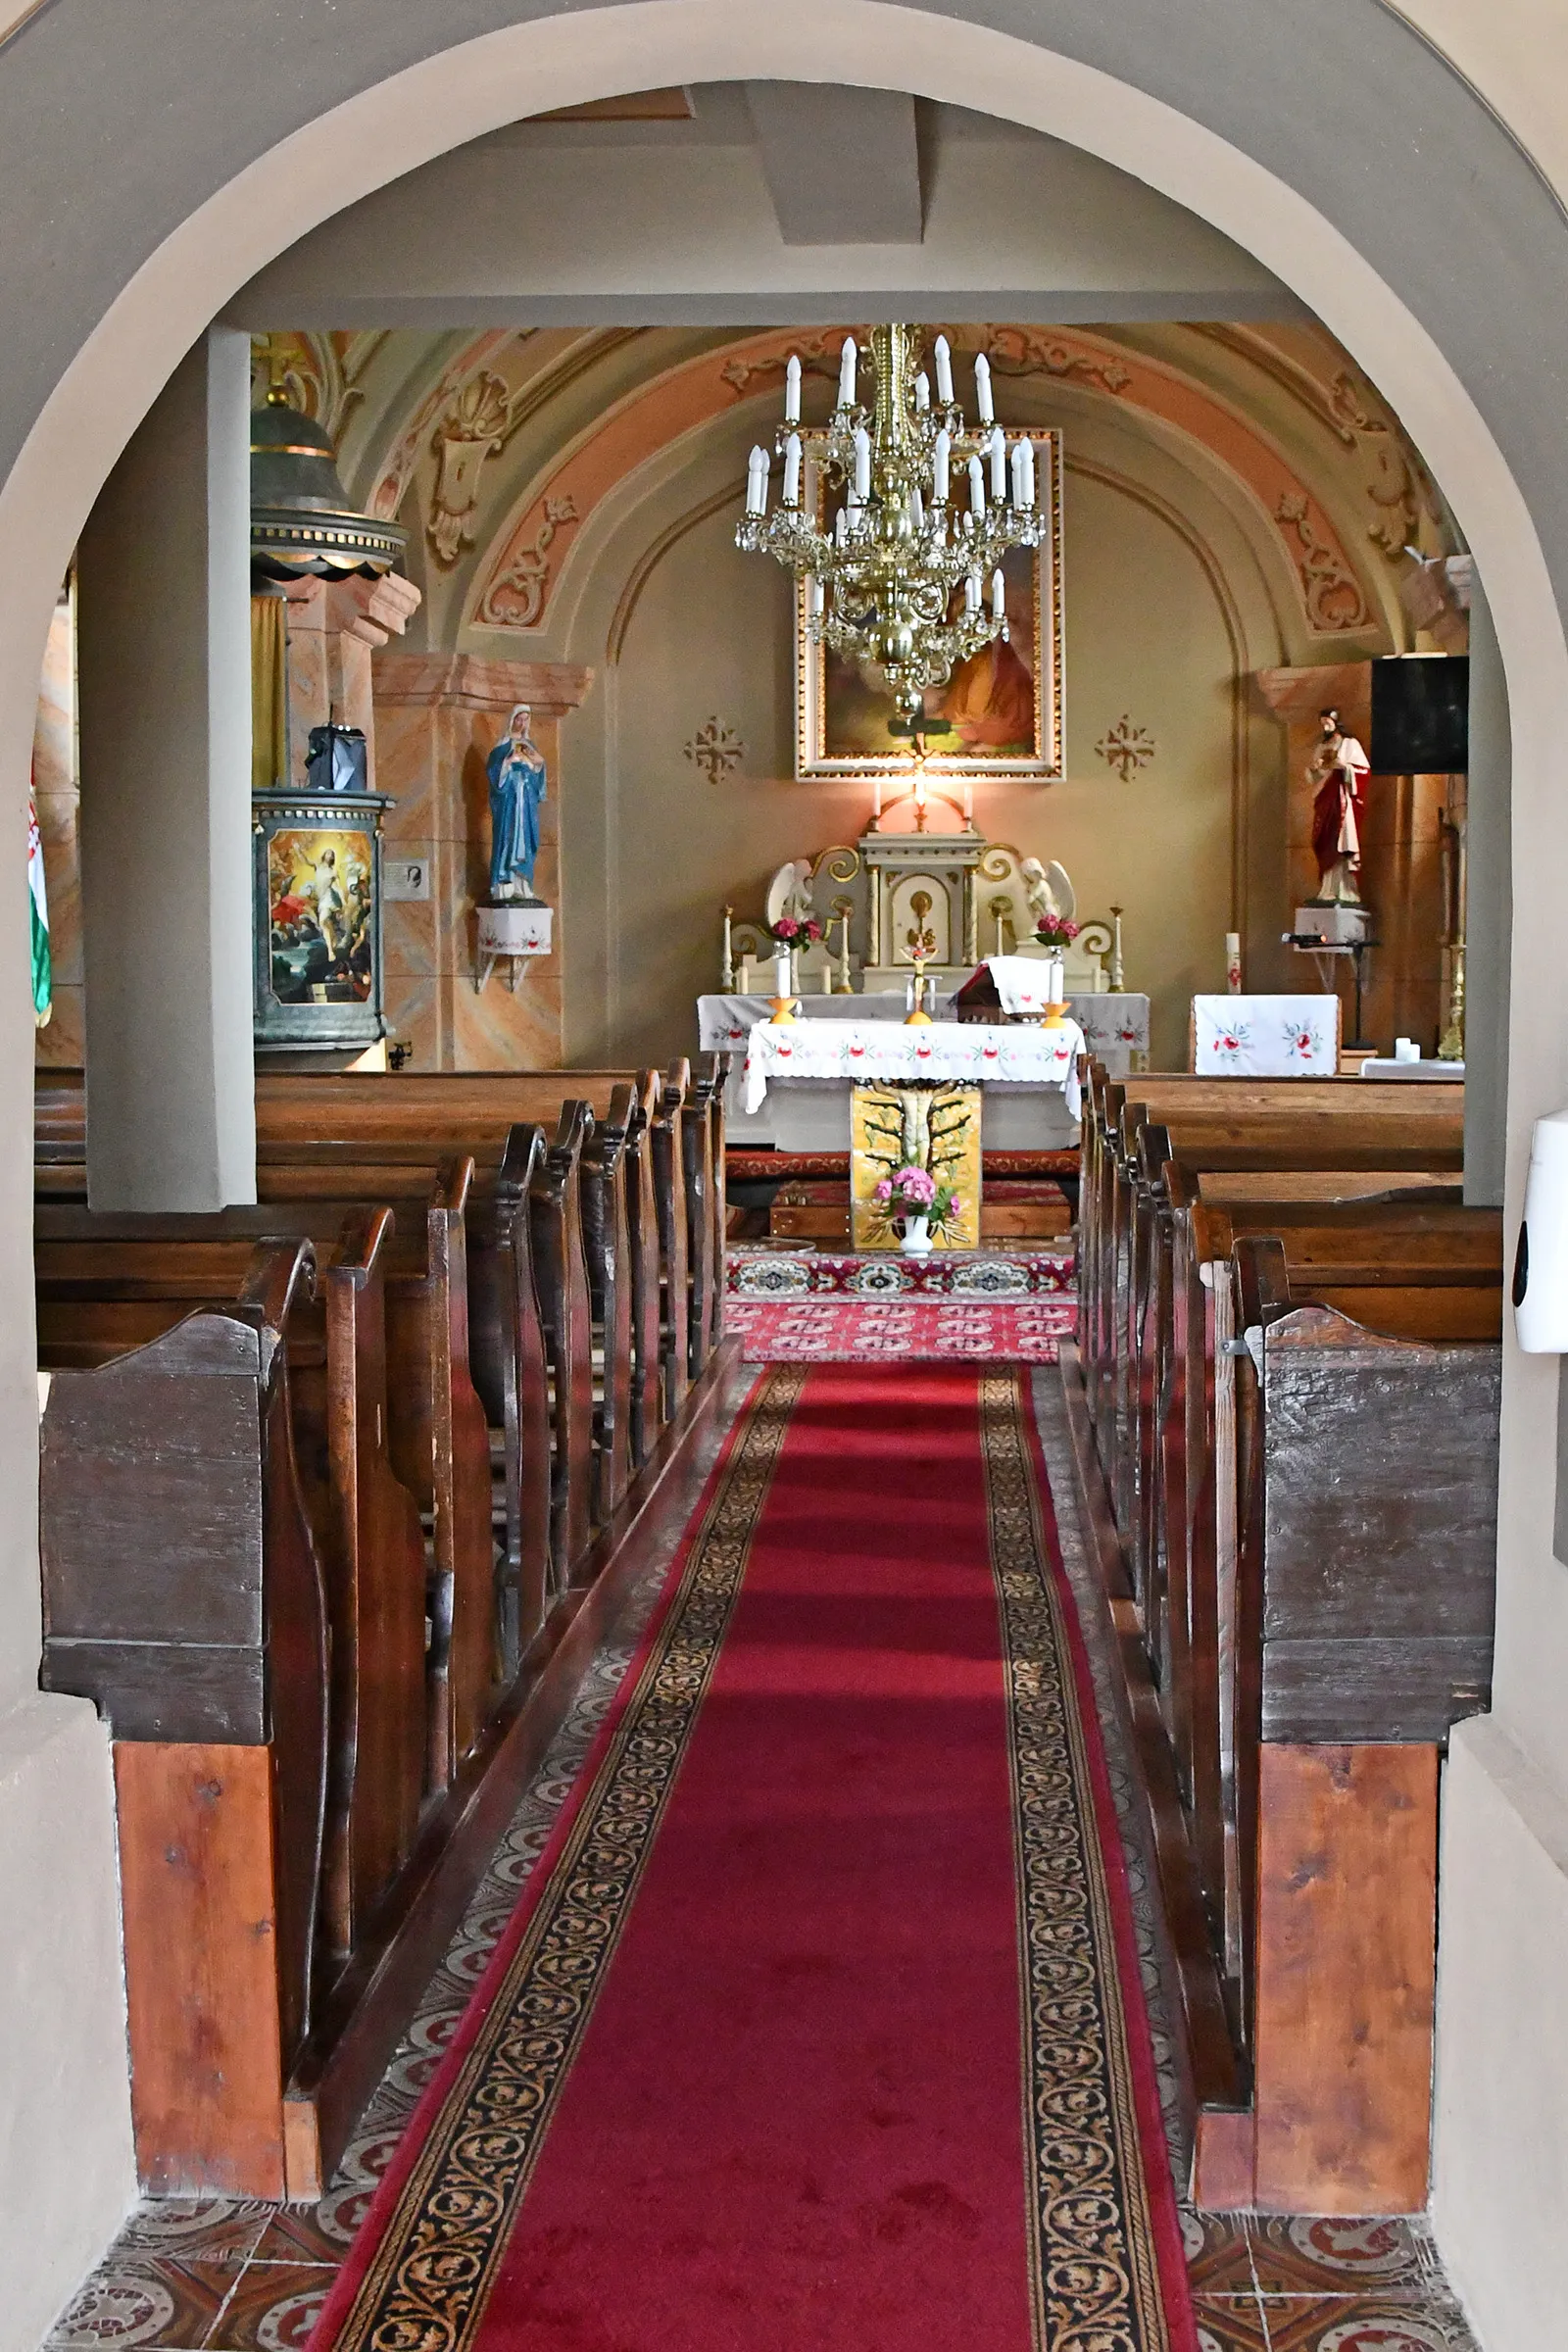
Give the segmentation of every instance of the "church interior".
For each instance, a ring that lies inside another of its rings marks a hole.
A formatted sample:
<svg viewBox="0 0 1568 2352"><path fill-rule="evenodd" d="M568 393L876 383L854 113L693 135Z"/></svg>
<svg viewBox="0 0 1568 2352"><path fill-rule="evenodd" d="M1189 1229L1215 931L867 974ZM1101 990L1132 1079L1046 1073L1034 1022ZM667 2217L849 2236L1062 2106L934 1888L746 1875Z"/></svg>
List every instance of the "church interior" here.
<svg viewBox="0 0 1568 2352"><path fill-rule="evenodd" d="M0 2351L440 2352L1124 2346L1144 2352L1545 2352L1452 2216L1464 2095L1457 2012L1483 1969L1448 1796L1502 1672L1499 1498L1519 1361L1562 1348L1549 1142L1522 1242L1510 1085L1510 690L1464 504L1348 336L1248 248L1134 172L1002 114L888 88L713 77L525 112L320 213L156 359L157 383L71 542L30 725L30 1375L37 1370L39 1692L75 1711L105 1881L83 1930L110 1985L77 2048L105 2115L94 2212L61 2232Z"/></svg>

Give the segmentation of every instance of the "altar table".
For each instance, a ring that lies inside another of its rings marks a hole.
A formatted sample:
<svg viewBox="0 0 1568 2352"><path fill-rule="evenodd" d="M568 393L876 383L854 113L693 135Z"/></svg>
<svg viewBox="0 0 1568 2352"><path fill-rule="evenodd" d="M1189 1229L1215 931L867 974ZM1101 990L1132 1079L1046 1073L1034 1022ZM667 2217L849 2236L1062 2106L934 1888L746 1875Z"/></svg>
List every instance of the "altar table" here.
<svg viewBox="0 0 1568 2352"><path fill-rule="evenodd" d="M859 1080L906 1084L930 1080L982 1085L982 1143L992 1149L1061 1149L1075 1141L1081 1104L1077 1062L1085 1042L1076 1021L1052 1028L947 1023L916 1025L804 1020L789 1024L758 1024L748 1038L742 1096L743 1108L755 1114L767 1099L778 1148L796 1151L844 1149L849 1140L851 1089Z"/></svg>

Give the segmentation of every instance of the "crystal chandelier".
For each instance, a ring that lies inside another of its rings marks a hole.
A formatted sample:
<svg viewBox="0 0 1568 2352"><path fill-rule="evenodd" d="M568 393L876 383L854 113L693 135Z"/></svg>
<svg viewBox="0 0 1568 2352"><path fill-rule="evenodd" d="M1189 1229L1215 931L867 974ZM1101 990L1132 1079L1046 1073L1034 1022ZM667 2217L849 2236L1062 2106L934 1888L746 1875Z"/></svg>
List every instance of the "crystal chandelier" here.
<svg viewBox="0 0 1568 2352"><path fill-rule="evenodd" d="M995 419L989 361L978 353L974 366L977 425L971 430L956 402L948 341L939 335L932 350L936 396L921 362L919 329L896 323L871 328L874 407L857 403L857 378L861 356L853 337L843 344L836 408L825 430L801 427L801 360L788 360L784 420L774 443L782 462L782 503L767 513L771 460L760 446L750 453L746 514L736 532L740 549L770 553L806 580L806 623L811 639L882 671L898 710L892 731L912 736L939 729L923 716L924 692L945 682L955 666L1007 632L1002 559L1012 548L1037 546L1043 529L1036 503L1034 445L1025 436L1008 439ZM808 455L829 493L844 496L829 528L804 501Z"/></svg>

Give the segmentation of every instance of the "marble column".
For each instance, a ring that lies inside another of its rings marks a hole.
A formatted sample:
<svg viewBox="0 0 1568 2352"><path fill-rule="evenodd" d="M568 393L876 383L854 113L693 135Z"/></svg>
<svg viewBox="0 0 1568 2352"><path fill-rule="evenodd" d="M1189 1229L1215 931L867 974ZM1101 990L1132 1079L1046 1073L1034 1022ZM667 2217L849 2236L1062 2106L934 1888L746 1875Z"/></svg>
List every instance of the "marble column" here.
<svg viewBox="0 0 1568 2352"><path fill-rule="evenodd" d="M429 898L384 901L385 1001L391 1043L410 1048L413 1070L556 1067L562 1062L561 721L585 699L594 672L563 663L495 662L467 655L420 655L392 650L372 656L379 788L397 803L385 815L386 859L422 864ZM514 994L499 970L481 993L475 990L474 907L487 892L490 835L486 760L517 703L529 704L533 736L546 760L548 778L534 886L557 912L552 953L519 968Z"/></svg>
<svg viewBox="0 0 1568 2352"><path fill-rule="evenodd" d="M179 367L121 458L91 513L78 549L78 672L89 1199L96 1207L150 1210L204 1209L255 1200L250 776L249 340L242 332L214 327Z"/></svg>

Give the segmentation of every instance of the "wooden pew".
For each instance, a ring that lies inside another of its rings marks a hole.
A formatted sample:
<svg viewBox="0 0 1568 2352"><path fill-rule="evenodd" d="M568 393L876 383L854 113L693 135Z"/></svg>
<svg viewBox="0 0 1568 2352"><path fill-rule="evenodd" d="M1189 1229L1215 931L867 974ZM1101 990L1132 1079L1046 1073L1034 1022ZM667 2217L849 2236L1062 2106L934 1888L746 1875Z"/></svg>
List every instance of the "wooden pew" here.
<svg viewBox="0 0 1568 2352"><path fill-rule="evenodd" d="M469 1374L466 1210L473 1173L471 1159L443 1163L424 1201L408 1203L385 1252L387 1453L398 1479L414 1497L429 1530L426 1788L443 1788L477 1738L495 1699L501 1676L496 1548L492 1531L490 1442L486 1416ZM37 1240L48 1245L182 1244L235 1238L308 1241L324 1262L358 1212L354 1203L324 1200L227 1210L214 1215L119 1215L54 1207L37 1213Z"/></svg>
<svg viewBox="0 0 1568 2352"><path fill-rule="evenodd" d="M388 1208L352 1210L329 1263L320 1269L318 1313L297 1304L288 1324L296 1458L325 1573L331 1637L331 1727L321 1917L325 1948L340 1961L352 1951L364 1924L412 1850L425 1787L426 1561L417 1505L392 1469L388 1448L386 1273L394 1219ZM45 1365L99 1364L163 1333L188 1306L233 1299L255 1253L253 1237L147 1242L41 1240L37 1246L39 1350Z"/></svg>
<svg viewBox="0 0 1568 2352"><path fill-rule="evenodd" d="M287 2191L280 2121L284 2083L312 2024L317 1995L317 1935L328 1765L328 1622L323 1571L295 1465L289 1341L316 1283L309 1244L266 1244L250 1251L228 1298L208 1305L172 1300L147 1343L129 1349L92 1338L90 1301L74 1299L59 1331L40 1425L40 1528L45 1628L42 1686L93 1699L113 1736L134 2126L142 2185L164 2195L218 2189L279 2198Z"/></svg>

